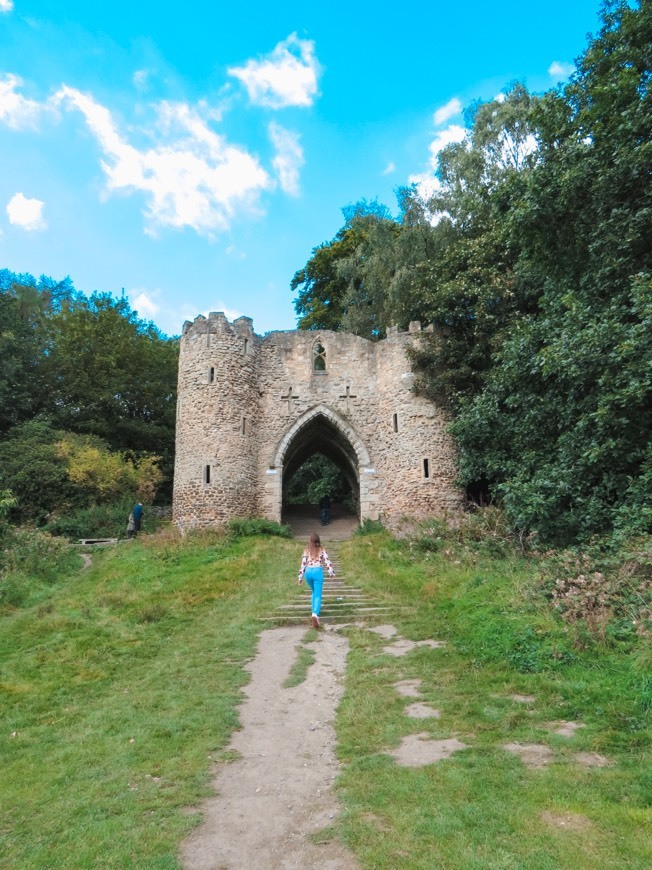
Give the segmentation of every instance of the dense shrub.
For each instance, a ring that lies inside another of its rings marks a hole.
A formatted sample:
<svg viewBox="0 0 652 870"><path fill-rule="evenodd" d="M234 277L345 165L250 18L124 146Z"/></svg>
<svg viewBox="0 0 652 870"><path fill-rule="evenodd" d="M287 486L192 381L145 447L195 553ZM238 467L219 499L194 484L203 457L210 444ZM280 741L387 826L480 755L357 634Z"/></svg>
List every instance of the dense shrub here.
<svg viewBox="0 0 652 870"><path fill-rule="evenodd" d="M356 530L355 534L364 536L377 533L383 531L384 527L380 521L368 519L367 517Z"/></svg>
<svg viewBox="0 0 652 870"><path fill-rule="evenodd" d="M14 427L4 441L0 442L0 486L10 489L17 501L10 514L14 521L46 525L53 532L74 537L96 534L84 527L78 535L75 525L78 513L83 523L95 515L95 505L110 505L108 515L124 512L128 500L139 498L148 501L152 499L161 481L157 457L114 451L103 441L95 436L81 435L55 430L48 423L35 421ZM62 531L63 516L69 520L70 531ZM99 519L103 513L101 507L96 514ZM124 525L129 512L127 508ZM115 529L110 536L118 534Z"/></svg>
<svg viewBox="0 0 652 870"><path fill-rule="evenodd" d="M127 521L134 502L132 498L123 498L119 501L109 504L104 504L86 508L81 508L52 518L45 527L51 534L65 537L71 540L77 540L83 538L119 538L126 537L126 531ZM146 518L147 527L151 528L152 524L149 518Z"/></svg>
<svg viewBox="0 0 652 870"><path fill-rule="evenodd" d="M234 538L260 535L264 535L284 537L288 538L292 536L292 532L290 526L280 524L276 522L261 518L232 518L227 525L227 529L230 535Z"/></svg>
<svg viewBox="0 0 652 870"><path fill-rule="evenodd" d="M652 641L652 539L647 537L632 541L621 549L616 549L611 542L596 543L586 548L547 553L541 564L541 579L544 590L555 608L566 622L587 630L591 636L607 641L633 639L637 637Z"/></svg>
<svg viewBox="0 0 652 870"><path fill-rule="evenodd" d="M489 556L499 556L508 555L518 549L522 553L530 541L514 535L504 513L496 507L484 507L470 513L460 513L438 518L430 518L419 523L411 534L413 546L423 551L435 552L447 547L452 547Z"/></svg>
<svg viewBox="0 0 652 870"><path fill-rule="evenodd" d="M51 585L80 566L80 557L65 541L40 530L21 528L10 531L4 540L4 545L0 558L0 607L19 607L28 602L33 593L45 585Z"/></svg>

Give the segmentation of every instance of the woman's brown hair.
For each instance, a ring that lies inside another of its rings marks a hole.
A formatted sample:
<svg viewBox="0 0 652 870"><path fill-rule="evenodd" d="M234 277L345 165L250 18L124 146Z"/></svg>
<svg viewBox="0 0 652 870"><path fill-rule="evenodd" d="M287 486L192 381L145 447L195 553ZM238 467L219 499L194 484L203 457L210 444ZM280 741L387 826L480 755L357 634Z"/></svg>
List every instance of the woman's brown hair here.
<svg viewBox="0 0 652 870"><path fill-rule="evenodd" d="M321 551L321 544L319 535L313 532L310 537L308 545L306 551L311 559L317 559Z"/></svg>

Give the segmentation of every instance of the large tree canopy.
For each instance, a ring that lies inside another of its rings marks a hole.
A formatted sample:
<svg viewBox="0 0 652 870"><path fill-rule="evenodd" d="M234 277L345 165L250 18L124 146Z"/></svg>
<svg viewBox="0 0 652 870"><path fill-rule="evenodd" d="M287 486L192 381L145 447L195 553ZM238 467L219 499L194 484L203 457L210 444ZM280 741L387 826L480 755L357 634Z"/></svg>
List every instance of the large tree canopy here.
<svg viewBox="0 0 652 870"><path fill-rule="evenodd" d="M38 492L41 486L59 494L61 504L75 504L76 496L54 453L54 430L60 440L66 433L102 438L102 451L113 450L116 457L101 460L107 465L132 461L143 467L147 455L160 457L164 480L163 491L170 492L173 461L178 341L161 335L154 325L138 318L124 298L116 299L107 294L94 294L88 298L74 289L69 279L59 282L0 270L0 451L5 450L5 458L13 457L11 475L6 464L0 471L4 486L13 488L25 516L43 516L57 501ZM25 449L24 469L16 467L16 463ZM33 424L37 428L24 430L22 424Z"/></svg>
<svg viewBox="0 0 652 870"><path fill-rule="evenodd" d="M516 82L496 101L475 104L466 112L467 138L441 151L437 178L429 197L415 188L399 191L400 218L359 211L339 233L347 237L347 250L327 245L320 249L338 280L340 307L329 325L377 338L390 324L405 327L413 318L436 325L433 335L424 337L412 355L418 389L450 406L456 413L453 429L461 449L461 482L487 481L505 507L514 526L552 540L584 539L597 532L652 529L652 230L652 3L612 0L603 6L601 31L591 40L567 86L536 97ZM307 285L301 309L308 312L318 304Z"/></svg>
<svg viewBox="0 0 652 870"><path fill-rule="evenodd" d="M172 453L173 447L178 352L177 343L160 335L154 326L138 319L125 299L116 299L107 294L94 294L90 298L64 305L51 319L48 336L49 344L45 365L46 380L52 385L47 408L58 427L68 430L98 435L117 448Z"/></svg>

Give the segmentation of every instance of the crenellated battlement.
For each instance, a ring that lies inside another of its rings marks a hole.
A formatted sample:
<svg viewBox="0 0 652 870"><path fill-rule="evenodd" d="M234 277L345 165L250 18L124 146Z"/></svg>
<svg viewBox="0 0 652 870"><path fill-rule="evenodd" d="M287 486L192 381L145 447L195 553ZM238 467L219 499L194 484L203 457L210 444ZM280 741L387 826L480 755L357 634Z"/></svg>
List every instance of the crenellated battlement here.
<svg viewBox="0 0 652 870"><path fill-rule="evenodd" d="M252 318L244 316L238 317L231 323L223 312L210 312L208 317L200 314L192 321L185 321L182 330L182 336L205 335L209 333L220 335L254 335Z"/></svg>

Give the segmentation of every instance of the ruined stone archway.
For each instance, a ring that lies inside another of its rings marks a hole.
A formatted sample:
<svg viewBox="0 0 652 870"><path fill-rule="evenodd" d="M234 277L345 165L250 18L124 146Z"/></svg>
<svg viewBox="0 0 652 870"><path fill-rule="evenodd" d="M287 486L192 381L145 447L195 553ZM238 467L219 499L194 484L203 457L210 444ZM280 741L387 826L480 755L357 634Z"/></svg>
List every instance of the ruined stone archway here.
<svg viewBox="0 0 652 870"><path fill-rule="evenodd" d="M264 517L281 520L284 477L311 453L322 452L342 468L359 496L360 519L381 519L392 527L404 516L432 516L461 507L462 495L456 485L457 453L447 428L450 418L445 409L414 393L408 353L420 324L411 324L409 333L390 328L386 338L374 342L345 332L294 330L255 335L251 319L243 316L230 323L222 312L214 312L184 324L180 348L176 435L173 519L180 529L221 527L234 517Z"/></svg>
<svg viewBox="0 0 652 870"><path fill-rule="evenodd" d="M376 508L373 497L373 477L375 473L371 465L369 454L363 442L352 427L334 409L322 404L309 409L291 425L280 440L273 455L268 472L268 489L266 501L269 516L280 521L282 515L284 485L307 459L315 453L321 453L332 461L343 471L359 506L359 520L375 515Z"/></svg>

